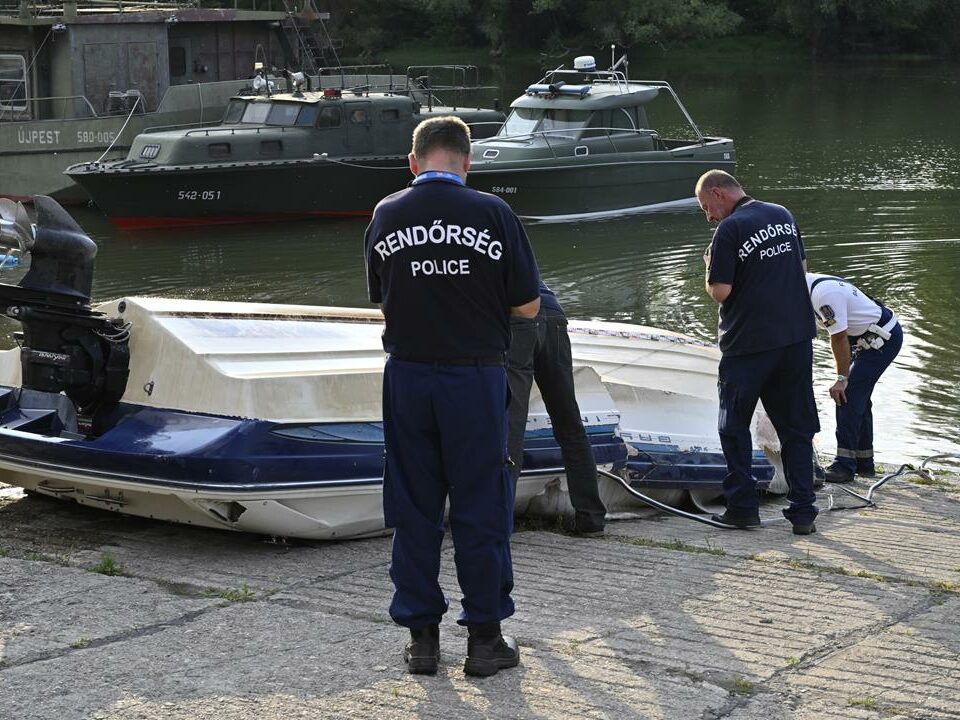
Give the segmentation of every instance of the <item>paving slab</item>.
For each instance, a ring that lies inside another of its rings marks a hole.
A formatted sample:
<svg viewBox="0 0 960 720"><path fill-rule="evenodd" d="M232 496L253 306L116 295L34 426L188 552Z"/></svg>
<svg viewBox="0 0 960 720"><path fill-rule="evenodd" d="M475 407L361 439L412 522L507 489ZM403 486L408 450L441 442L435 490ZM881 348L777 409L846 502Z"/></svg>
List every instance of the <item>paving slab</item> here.
<svg viewBox="0 0 960 720"><path fill-rule="evenodd" d="M151 629L188 618L221 602L220 598L186 598L160 591L154 583L130 578L113 577L66 567L50 562L0 558L0 668L21 664L65 652L72 647L84 647L114 638L143 633Z"/></svg>
<svg viewBox="0 0 960 720"><path fill-rule="evenodd" d="M277 545L250 536L166 524L2 491L0 501L0 719L9 720L319 718L734 718L738 720L813 720L819 718L923 718L960 720L957 617L960 607L960 505L954 493L900 484L883 489L878 509L822 515L816 536L796 537L785 524L748 532L718 530L672 517L658 516L612 522L604 539L583 539L545 530L523 529L513 536L517 613L504 625L522 644L522 666L480 681L462 675L466 631L454 623L459 599L450 543L444 547L441 580L452 605L441 631L444 656L437 677L408 676L399 655L407 633L389 622L389 540ZM109 554L130 576L110 577L88 571Z"/></svg>

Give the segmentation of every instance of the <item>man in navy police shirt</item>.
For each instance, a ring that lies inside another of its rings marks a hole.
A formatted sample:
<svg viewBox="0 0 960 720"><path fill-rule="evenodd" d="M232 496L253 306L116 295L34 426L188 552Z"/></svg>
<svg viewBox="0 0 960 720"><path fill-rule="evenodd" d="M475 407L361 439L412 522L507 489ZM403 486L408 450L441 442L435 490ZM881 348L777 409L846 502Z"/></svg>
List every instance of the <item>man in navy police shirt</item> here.
<svg viewBox="0 0 960 720"><path fill-rule="evenodd" d="M458 622L469 629L466 674L485 676L519 663L519 651L514 640L501 634L500 621L514 613L510 539L513 522L513 485L507 462L507 385L505 363L510 340L510 316L536 317L539 307L539 272L526 234L510 207L499 198L465 187L471 152L468 126L455 117L427 119L415 129L409 163L415 177L411 186L380 201L364 238L370 301L382 306L385 318L383 345L388 357L384 370L383 413L386 453L383 494L386 524L394 529L391 576L396 588L389 611L395 622L410 629L411 641L404 652L409 672L434 674L439 659L439 623L448 606L438 581L447 496L457 572L463 596Z"/></svg>
<svg viewBox="0 0 960 720"><path fill-rule="evenodd" d="M805 279L805 251L795 220L785 207L749 198L735 178L719 169L706 172L697 183L696 196L709 221L719 223L704 258L707 270L706 291L719 305L719 346L722 353L718 386L720 407L718 427L728 472L723 482L727 511L714 519L742 528L760 526L757 488L752 473L752 440L749 423L760 399L780 438L784 468L789 487L789 508L783 511L797 534L809 534L816 531L812 438L820 428L812 388L812 340L817 331Z"/></svg>

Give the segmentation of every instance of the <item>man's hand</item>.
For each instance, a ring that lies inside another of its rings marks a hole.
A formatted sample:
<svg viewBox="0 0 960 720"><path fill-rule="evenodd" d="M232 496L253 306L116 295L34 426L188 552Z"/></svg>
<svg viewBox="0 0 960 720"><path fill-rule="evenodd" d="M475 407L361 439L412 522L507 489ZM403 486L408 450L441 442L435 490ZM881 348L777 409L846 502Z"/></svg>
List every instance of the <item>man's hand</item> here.
<svg viewBox="0 0 960 720"><path fill-rule="evenodd" d="M847 402L846 393L848 382L847 380L837 380L829 390L829 394L837 406L843 405Z"/></svg>
<svg viewBox="0 0 960 720"><path fill-rule="evenodd" d="M712 243L707 246L703 254L703 258L704 262L706 268L709 269L711 256L711 247Z"/></svg>

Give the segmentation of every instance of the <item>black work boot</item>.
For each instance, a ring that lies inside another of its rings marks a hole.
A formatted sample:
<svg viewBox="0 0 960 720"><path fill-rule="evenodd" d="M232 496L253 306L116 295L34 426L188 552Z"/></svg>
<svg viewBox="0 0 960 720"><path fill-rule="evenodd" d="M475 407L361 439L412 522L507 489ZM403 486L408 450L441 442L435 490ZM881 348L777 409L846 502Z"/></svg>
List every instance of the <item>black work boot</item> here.
<svg viewBox="0 0 960 720"><path fill-rule="evenodd" d="M495 675L500 669L515 667L519 664L519 649L515 640L511 637L506 637L501 634L500 622L468 624L468 652L464 667L464 674L483 677Z"/></svg>
<svg viewBox="0 0 960 720"><path fill-rule="evenodd" d="M711 520L740 529L747 529L761 526L761 520L758 511L743 513L732 513L728 510L721 514L713 514Z"/></svg>
<svg viewBox="0 0 960 720"><path fill-rule="evenodd" d="M421 629L410 629L411 641L404 650L404 659L408 666L408 672L412 674L422 674L435 675L438 669L439 655L439 625L432 625Z"/></svg>

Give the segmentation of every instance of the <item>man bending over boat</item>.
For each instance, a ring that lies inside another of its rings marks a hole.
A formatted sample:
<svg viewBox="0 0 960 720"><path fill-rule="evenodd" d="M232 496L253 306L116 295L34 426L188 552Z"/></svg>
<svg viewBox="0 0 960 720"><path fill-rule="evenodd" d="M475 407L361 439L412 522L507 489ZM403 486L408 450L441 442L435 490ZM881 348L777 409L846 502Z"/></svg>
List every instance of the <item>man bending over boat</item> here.
<svg viewBox="0 0 960 720"><path fill-rule="evenodd" d="M509 355L508 381L511 393L509 438L508 449L513 462L512 475L515 488L521 472L524 436L528 413L530 392L535 379L550 419L553 433L561 449L570 497L575 513L572 529L574 534L586 537L597 537L603 535L606 510L599 496L596 461L583 424L575 393L570 339L567 330L567 319L553 291L540 281L540 311L535 319L520 317L511 318L512 340Z"/></svg>
<svg viewBox="0 0 960 720"><path fill-rule="evenodd" d="M817 332L805 280L805 250L794 218L785 207L752 199L733 176L721 170L710 170L699 178L695 190L698 201L708 220L719 224L704 255L706 292L719 304L719 346L722 354L718 376L719 412L718 430L728 471L723 483L727 511L713 519L741 528L760 527L758 489L752 473L752 439L749 424L760 399L780 439L784 470L789 489L789 507L783 511L796 534L807 535L816 531L814 520L819 511L815 504L812 438L820 428L812 388L812 340Z"/></svg>
<svg viewBox="0 0 960 720"><path fill-rule="evenodd" d="M828 332L838 375L829 392L836 405L836 427L837 449L835 459L825 471L825 480L835 483L851 482L855 476L870 477L875 475L873 443L872 393L880 377L900 351L903 341L903 333L895 315L880 302L869 296L847 281L834 276L807 273L806 278L813 308L820 323Z"/></svg>
<svg viewBox="0 0 960 720"><path fill-rule="evenodd" d="M381 304L386 321L382 341L388 355L383 378L383 414L386 451L383 497L386 525L394 528L390 575L396 588L389 610L395 622L410 629L411 641L403 653L410 673L436 674L439 658L439 622L449 606L438 581L447 497L457 573L463 596L458 622L469 632L465 674L487 676L520 663L516 641L502 635L500 621L514 613L510 539L513 523L514 490L507 462L507 403L506 354L510 340L510 315L535 317L539 308L539 272L529 241L517 217L500 198L465 187L471 152L469 129L459 118L445 117L426 120L415 129L409 163L415 177L410 187L385 198L377 205L364 239L370 301Z"/></svg>

